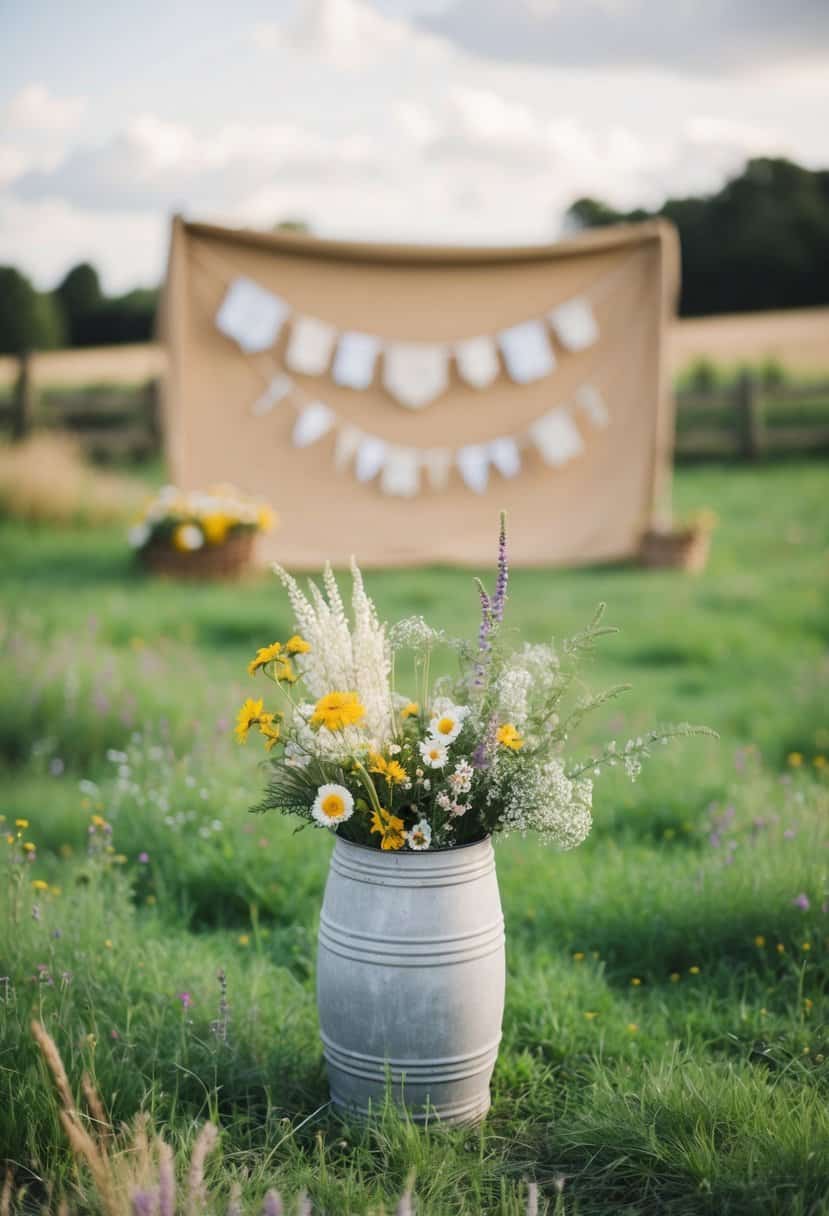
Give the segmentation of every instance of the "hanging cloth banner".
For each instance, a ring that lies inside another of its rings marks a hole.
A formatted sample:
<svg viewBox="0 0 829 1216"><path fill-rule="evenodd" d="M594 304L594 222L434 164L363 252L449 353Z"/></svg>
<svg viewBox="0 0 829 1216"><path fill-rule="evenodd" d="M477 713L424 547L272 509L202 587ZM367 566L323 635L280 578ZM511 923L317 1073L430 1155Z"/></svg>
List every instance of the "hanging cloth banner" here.
<svg viewBox="0 0 829 1216"><path fill-rule="evenodd" d="M335 421L335 416L332 410L322 402L314 401L303 407L297 418L292 435L293 444L297 447L306 447L322 438L331 428Z"/></svg>
<svg viewBox="0 0 829 1216"><path fill-rule="evenodd" d="M385 441L373 436L362 436L357 447L355 466L355 474L359 482L364 483L372 480L384 466L387 448Z"/></svg>
<svg viewBox="0 0 829 1216"><path fill-rule="evenodd" d="M387 452L381 475L381 489L385 494L401 497L412 497L418 494L420 477L418 454L415 449L390 447Z"/></svg>
<svg viewBox="0 0 829 1216"><path fill-rule="evenodd" d="M238 277L232 281L223 299L215 319L216 326L224 335L234 340L246 354L258 353L270 349L274 344L282 326L290 312L290 307L282 298L263 288L247 277Z"/></svg>
<svg viewBox="0 0 829 1216"><path fill-rule="evenodd" d="M482 389L489 387L498 377L500 369L497 347L493 339L487 336L478 336L454 344L454 352L459 374L466 383L475 388Z"/></svg>
<svg viewBox="0 0 829 1216"><path fill-rule="evenodd" d="M568 411L564 408L557 408L535 422L529 429L529 436L535 444L545 463L553 467L560 467L582 452L584 447L583 440Z"/></svg>
<svg viewBox="0 0 829 1216"><path fill-rule="evenodd" d="M453 452L447 448L434 448L425 450L421 454L421 461L426 470L429 483L433 490L442 491L447 487L452 466Z"/></svg>
<svg viewBox="0 0 829 1216"><path fill-rule="evenodd" d="M373 381L375 362L380 349L380 339L372 335L354 331L347 331L340 336L332 371L333 382L342 387L363 390L367 389Z"/></svg>
<svg viewBox="0 0 829 1216"><path fill-rule="evenodd" d="M292 322L291 335L285 355L285 363L294 372L313 376L323 374L327 369L338 333L334 327L316 318L308 316L296 316Z"/></svg>
<svg viewBox="0 0 829 1216"><path fill-rule="evenodd" d="M512 437L501 437L489 442L487 449L490 462L505 478L514 478L521 470L521 461L517 441Z"/></svg>
<svg viewBox="0 0 829 1216"><path fill-rule="evenodd" d="M489 459L486 445L468 445L463 447L457 452L456 459L457 466L467 487L477 493L482 494L486 491L489 474Z"/></svg>
<svg viewBox="0 0 829 1216"><path fill-rule="evenodd" d="M356 427L346 424L337 431L334 456L335 466L339 471L344 471L348 467L358 448L363 435Z"/></svg>
<svg viewBox="0 0 829 1216"><path fill-rule="evenodd" d="M401 404L412 409L421 409L446 390L448 382L448 353L443 345L420 343L392 343L385 346L384 357L383 385Z"/></svg>
<svg viewBox="0 0 829 1216"><path fill-rule="evenodd" d="M566 302L548 313L548 319L559 340L566 349L572 352L582 351L596 342L599 336L598 326L589 301L581 296Z"/></svg>
<svg viewBox="0 0 829 1216"><path fill-rule="evenodd" d="M292 392L293 383L287 375L281 373L272 377L266 389L251 406L251 412L256 416L261 416L269 412Z"/></svg>
<svg viewBox="0 0 829 1216"><path fill-rule="evenodd" d="M600 392L593 385L585 384L578 389L576 395L576 403L585 413L593 425L600 429L604 428L609 424L610 418L608 409Z"/></svg>
<svg viewBox="0 0 829 1216"><path fill-rule="evenodd" d="M544 377L551 373L555 366L555 359L545 324L539 320L525 322L501 331L498 339L509 375L516 383L525 384Z"/></svg>

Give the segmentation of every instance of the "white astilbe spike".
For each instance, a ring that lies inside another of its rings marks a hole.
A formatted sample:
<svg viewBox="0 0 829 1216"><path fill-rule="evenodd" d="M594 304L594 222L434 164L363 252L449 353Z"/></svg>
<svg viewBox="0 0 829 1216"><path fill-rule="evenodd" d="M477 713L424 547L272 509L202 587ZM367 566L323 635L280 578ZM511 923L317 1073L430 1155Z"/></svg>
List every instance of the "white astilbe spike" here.
<svg viewBox="0 0 829 1216"><path fill-rule="evenodd" d="M312 649L303 656L302 672L305 685L316 699L333 690L328 677L326 660L327 654L327 639L324 632L321 628L314 608L305 596L294 578L278 564L274 563L273 568L288 593L298 629Z"/></svg>
<svg viewBox="0 0 829 1216"><path fill-rule="evenodd" d="M393 714L391 691L391 652L384 625L379 622L374 604L365 591L362 575L353 556L350 565L353 582L352 606L354 618L353 637L353 650L355 686L366 709L366 730L373 737L384 741L392 734Z"/></svg>
<svg viewBox="0 0 829 1216"><path fill-rule="evenodd" d="M333 612L340 618L346 620L346 613L344 604L335 578L331 567L330 562L326 561L323 572L323 581L327 598Z"/></svg>
<svg viewBox="0 0 829 1216"><path fill-rule="evenodd" d="M355 690L354 677L354 669L351 632L343 609L339 613L331 607L318 588L313 582L308 582L316 613L318 634L325 639L324 652L326 675L328 682L327 691L351 691Z"/></svg>

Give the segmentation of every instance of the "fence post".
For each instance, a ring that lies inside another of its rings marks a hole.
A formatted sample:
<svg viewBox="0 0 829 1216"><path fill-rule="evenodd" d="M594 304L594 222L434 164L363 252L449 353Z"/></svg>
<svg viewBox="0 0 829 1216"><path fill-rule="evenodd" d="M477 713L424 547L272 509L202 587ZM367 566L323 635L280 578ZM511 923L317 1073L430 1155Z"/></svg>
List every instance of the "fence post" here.
<svg viewBox="0 0 829 1216"><path fill-rule="evenodd" d="M762 398L759 384L756 379L749 371L744 371L739 379L736 388L736 409L740 448L741 453L746 459L755 460L765 451L766 441Z"/></svg>
<svg viewBox="0 0 829 1216"><path fill-rule="evenodd" d="M28 435L32 428L35 405L35 389L32 373L31 357L29 352L23 352L19 357L19 370L13 393L13 406L11 436L13 441L20 441Z"/></svg>

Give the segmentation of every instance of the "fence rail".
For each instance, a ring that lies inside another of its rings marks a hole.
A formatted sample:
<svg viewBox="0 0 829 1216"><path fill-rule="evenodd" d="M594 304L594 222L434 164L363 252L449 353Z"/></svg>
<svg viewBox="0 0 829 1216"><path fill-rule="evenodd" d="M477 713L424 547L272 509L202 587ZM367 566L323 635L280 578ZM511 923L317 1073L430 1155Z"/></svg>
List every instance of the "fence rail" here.
<svg viewBox="0 0 829 1216"><path fill-rule="evenodd" d="M747 373L731 385L704 390L682 390L677 393L676 457L681 458L733 457L754 460L766 455L829 450L829 380L809 385L765 386ZM160 453L162 441L159 407L160 382L156 377L137 385L106 384L84 388L37 387L29 359L21 359L17 380L10 397L0 399L0 428L16 440L24 437L33 430L44 428L66 430L76 435L89 454L99 459L139 459Z"/></svg>

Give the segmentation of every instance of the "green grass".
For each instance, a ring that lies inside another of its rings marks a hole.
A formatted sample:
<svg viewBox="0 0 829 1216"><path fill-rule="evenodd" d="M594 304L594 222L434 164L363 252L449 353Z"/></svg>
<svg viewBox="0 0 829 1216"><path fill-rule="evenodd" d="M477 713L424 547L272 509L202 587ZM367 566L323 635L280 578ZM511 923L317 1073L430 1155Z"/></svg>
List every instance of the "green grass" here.
<svg viewBox="0 0 829 1216"><path fill-rule="evenodd" d="M700 578L619 568L514 573L509 619L529 640L565 635L581 626L601 598L622 633L608 640L588 676L591 685L630 680L634 691L607 710L603 725L623 738L655 720L688 719L715 727L722 740L692 739L660 752L633 787L612 774L596 788L594 833L582 850L559 856L520 838L500 843L497 858L508 932L508 997L491 1117L478 1131L418 1130L386 1111L367 1127L345 1125L329 1112L314 1002L315 932L330 842L278 818L248 815L262 784L256 755L230 741L228 723L249 684L243 666L256 645L283 635L291 622L284 599L268 576L241 586L191 586L149 581L131 567L120 534L1 526L3 675L0 681L0 765L7 822L26 817L38 858L0 900L0 1024L0 1149L35 1196L80 1185L27 1024L37 1014L54 1033L74 1084L89 1070L119 1122L145 1109L176 1145L185 1146L206 1117L222 1126L221 1155L208 1175L218 1195L238 1180L253 1211L269 1185L289 1196L307 1188L319 1212L366 1212L399 1196L412 1169L422 1216L522 1212L529 1179L541 1184L541 1211L564 1213L829 1213L829 1036L827 1032L829 781L813 760L829 752L828 582L829 500L825 465L777 463L767 468L693 468L677 474L678 512L710 506L719 516L709 569ZM420 613L452 632L473 633L477 603L469 571L423 570L369 574L367 582L384 616ZM110 821L118 861L86 854L91 814ZM227 1043L216 1037L219 967L226 971L231 1011ZM32 892L35 876L60 888L60 894Z"/></svg>

